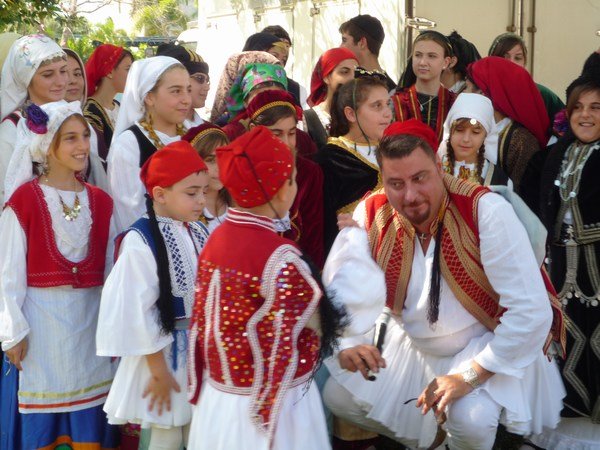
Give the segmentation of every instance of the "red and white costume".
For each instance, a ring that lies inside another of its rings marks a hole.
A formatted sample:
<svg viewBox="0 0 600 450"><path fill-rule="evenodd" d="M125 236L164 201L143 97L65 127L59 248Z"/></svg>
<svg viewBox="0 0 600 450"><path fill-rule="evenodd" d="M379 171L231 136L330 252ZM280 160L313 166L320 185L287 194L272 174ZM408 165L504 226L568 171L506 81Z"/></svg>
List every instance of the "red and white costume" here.
<svg viewBox="0 0 600 450"><path fill-rule="evenodd" d="M353 267L344 262L355 253L356 245L365 255L366 247L385 273L387 304L393 311L383 347L383 356L387 363L374 382L366 381L360 373L351 373L341 368L336 356L327 362L332 377L325 386L324 400L334 413L363 427L389 436L411 447L427 447L434 441L437 425L432 413L423 416L412 402L435 377L465 371L473 360L495 374L478 388L449 405L446 425L450 448L492 448L498 422L503 423L512 432L525 435L541 432L542 426L553 427L558 423L564 390L555 364L548 361L542 350L552 343L558 343L564 331L558 310L553 316L548 294L553 288L545 284L526 234L509 203L482 187L447 176L444 180L447 191L441 243L433 239L424 253L412 227L389 203L383 191L375 192L358 206L353 218L367 229L368 239L360 229L343 230L334 245L325 270L325 280L342 301L347 291L353 292L352 277L342 275ZM441 286L438 322L430 326L427 316L434 247L441 244L440 254ZM382 306L381 298L365 296L357 317L376 317ZM372 331L347 336L340 349L372 343ZM368 290L362 277L361 292L380 292L381 273L374 269L373 288Z"/></svg>
<svg viewBox="0 0 600 450"><path fill-rule="evenodd" d="M194 414L190 439L191 448L202 449L329 449L325 419L316 385L307 383L314 369L319 350L319 338L314 330L308 327L309 321L316 311L322 293L295 245L290 241L277 235L271 219L230 208L225 222L215 230L199 258L198 291L191 336L190 375L191 400L198 405Z"/></svg>

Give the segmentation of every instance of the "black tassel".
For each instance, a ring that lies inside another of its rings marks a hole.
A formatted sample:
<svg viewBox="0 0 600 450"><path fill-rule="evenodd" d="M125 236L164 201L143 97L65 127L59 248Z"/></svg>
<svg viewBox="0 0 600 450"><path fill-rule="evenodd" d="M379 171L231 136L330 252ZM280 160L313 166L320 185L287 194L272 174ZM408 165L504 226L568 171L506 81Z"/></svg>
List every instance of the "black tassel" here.
<svg viewBox="0 0 600 450"><path fill-rule="evenodd" d="M159 296L157 300L157 305L160 316L161 327L164 334L168 334L173 332L175 328L175 316L172 293L168 254L164 240L157 221L152 199L146 193L146 203L147 211L150 221L150 227L156 250L157 275L159 282Z"/></svg>
<svg viewBox="0 0 600 450"><path fill-rule="evenodd" d="M440 257L442 242L441 242L443 230L443 222L440 221L436 232L435 241L434 255L432 267L431 280L429 294L429 302L427 314L428 321L431 326L438 321L439 315L440 294L441 286L441 278Z"/></svg>

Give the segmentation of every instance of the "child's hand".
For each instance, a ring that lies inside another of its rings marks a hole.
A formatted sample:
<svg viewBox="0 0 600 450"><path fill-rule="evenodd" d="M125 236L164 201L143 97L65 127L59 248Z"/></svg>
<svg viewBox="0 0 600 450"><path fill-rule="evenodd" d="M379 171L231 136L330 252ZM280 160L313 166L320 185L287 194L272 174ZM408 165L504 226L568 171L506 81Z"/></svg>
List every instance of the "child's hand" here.
<svg viewBox="0 0 600 450"><path fill-rule="evenodd" d="M352 215L350 214L339 214L337 217L337 224L340 231L345 228L350 227L360 227L358 223L354 220L352 219Z"/></svg>
<svg viewBox="0 0 600 450"><path fill-rule="evenodd" d="M19 371L22 370L21 362L25 357L27 353L28 346L28 342L26 337L20 341L17 345L10 349L5 352L11 363L16 366Z"/></svg>
<svg viewBox="0 0 600 450"><path fill-rule="evenodd" d="M156 406L158 415L162 415L163 407L167 411L171 411L171 391L180 392L181 390L179 385L170 372L167 370L161 374L152 376L146 388L143 393L142 398L146 398L150 394L150 402L147 410L152 411L155 405Z"/></svg>

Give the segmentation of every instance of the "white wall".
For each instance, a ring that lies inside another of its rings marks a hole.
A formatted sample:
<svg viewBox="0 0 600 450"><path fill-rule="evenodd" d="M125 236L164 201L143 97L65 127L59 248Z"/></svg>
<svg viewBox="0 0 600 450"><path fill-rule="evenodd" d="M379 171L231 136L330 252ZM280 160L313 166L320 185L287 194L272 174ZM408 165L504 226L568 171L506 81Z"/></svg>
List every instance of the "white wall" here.
<svg viewBox="0 0 600 450"><path fill-rule="evenodd" d="M319 3L318 14L310 15L314 2L303 0L297 2L292 10L282 10L278 1L268 0L262 3L267 5L258 22L254 22L254 11L248 7L250 0L241 0L243 7L237 14L230 0L199 0L199 31L197 51L209 64L214 87L228 57L233 53L241 51L246 38L268 25L281 25L289 32L293 42L292 49L286 70L291 77L309 89L312 70L319 56L326 50L340 45L341 37L338 30L340 24L360 13L373 15L379 18L384 26L386 37L380 55L380 62L394 80L398 78L401 71L403 58L399 52L400 47L404 45L402 39L398 39L401 30L404 2L397 0L327 0ZM211 104L214 93L212 89L206 104Z"/></svg>

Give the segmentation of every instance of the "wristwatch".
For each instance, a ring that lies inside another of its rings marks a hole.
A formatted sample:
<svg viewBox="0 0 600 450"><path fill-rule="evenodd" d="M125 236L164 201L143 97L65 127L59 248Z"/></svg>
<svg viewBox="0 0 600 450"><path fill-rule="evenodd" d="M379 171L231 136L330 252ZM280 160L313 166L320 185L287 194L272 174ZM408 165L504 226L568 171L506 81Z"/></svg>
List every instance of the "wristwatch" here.
<svg viewBox="0 0 600 450"><path fill-rule="evenodd" d="M471 367L460 373L462 376L464 381L470 385L474 389L475 389L481 385L477 372Z"/></svg>

